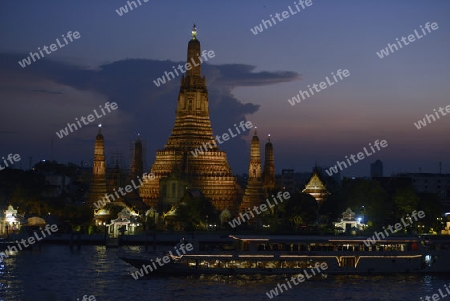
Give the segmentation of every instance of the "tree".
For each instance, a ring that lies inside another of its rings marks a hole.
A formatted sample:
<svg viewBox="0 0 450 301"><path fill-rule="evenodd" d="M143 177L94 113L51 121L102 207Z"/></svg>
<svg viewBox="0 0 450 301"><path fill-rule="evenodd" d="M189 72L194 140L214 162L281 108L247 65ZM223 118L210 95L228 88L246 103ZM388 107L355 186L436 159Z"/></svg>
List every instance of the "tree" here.
<svg viewBox="0 0 450 301"><path fill-rule="evenodd" d="M369 220L375 229L381 229L385 224L385 219L393 213L393 207L389 200L385 191L377 181L362 179L347 179L343 180L345 207L356 211L364 206L365 215L368 222Z"/></svg>
<svg viewBox="0 0 450 301"><path fill-rule="evenodd" d="M415 210L417 210L420 199L412 187L403 187L398 189L397 189L393 197L393 201L396 207L397 215L396 217L399 219L411 213Z"/></svg>
<svg viewBox="0 0 450 301"><path fill-rule="evenodd" d="M442 207L441 202L438 195L434 193L419 193L419 203L417 209L424 211L425 215L424 219L420 219L420 222L424 224L428 228L432 228L437 231L444 229L444 221L441 217Z"/></svg>
<svg viewBox="0 0 450 301"><path fill-rule="evenodd" d="M342 190L336 190L335 192L330 194L322 203L319 208L319 214L321 215L325 215L328 217L328 221L331 222L332 220L336 220L341 217L341 213L347 208L344 208L344 196ZM331 227L331 224L327 225Z"/></svg>
<svg viewBox="0 0 450 301"><path fill-rule="evenodd" d="M318 205L315 199L311 195L303 193L296 192L287 200L285 200L274 207L274 214L266 217L266 221L268 221L272 232L297 231L302 224L312 225L316 223L318 216Z"/></svg>
<svg viewBox="0 0 450 301"><path fill-rule="evenodd" d="M188 229L197 230L204 229L207 222L217 224L218 222L218 213L214 207L210 199L203 197L198 197L194 198L186 199L178 205L175 220L178 222L185 224Z"/></svg>
<svg viewBox="0 0 450 301"><path fill-rule="evenodd" d="M26 215L34 214L40 216L50 211L50 207L48 203L44 201L40 200L40 197L38 193L29 189L25 188L23 184L17 183L14 188L11 199L11 205L16 208L18 208L20 212L22 212Z"/></svg>
<svg viewBox="0 0 450 301"><path fill-rule="evenodd" d="M92 221L93 217L93 211L89 206L85 205L78 205L66 204L62 210L61 213L61 217L68 221L72 226L77 226L81 225L88 224Z"/></svg>

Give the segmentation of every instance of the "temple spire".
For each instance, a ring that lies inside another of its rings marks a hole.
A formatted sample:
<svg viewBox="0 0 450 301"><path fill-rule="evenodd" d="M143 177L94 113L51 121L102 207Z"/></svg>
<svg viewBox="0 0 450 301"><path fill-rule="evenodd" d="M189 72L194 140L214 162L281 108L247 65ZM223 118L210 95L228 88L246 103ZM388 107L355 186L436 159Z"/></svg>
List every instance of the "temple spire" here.
<svg viewBox="0 0 450 301"><path fill-rule="evenodd" d="M196 40L197 38L197 31L196 24L193 25L192 34L192 40Z"/></svg>
<svg viewBox="0 0 450 301"><path fill-rule="evenodd" d="M202 88L206 89L206 84L204 79L195 79L195 77L201 78L201 65L202 61L200 57L201 55L201 49L200 42L197 38L197 28L195 23L192 30L192 37L188 44L187 59L187 63L191 66L186 72L185 76L186 82L182 78L182 87L184 83L185 84L191 86L195 86L199 85Z"/></svg>
<svg viewBox="0 0 450 301"><path fill-rule="evenodd" d="M274 155L273 146L270 140L270 134L268 134L268 140L265 146L265 159L264 163L263 182L263 186L266 191L268 191L274 189L275 185L275 178L274 159Z"/></svg>
<svg viewBox="0 0 450 301"><path fill-rule="evenodd" d="M256 127L255 126L254 135L252 138L250 149L250 157L248 175L248 181L247 186L245 190L244 195L242 202L240 206L240 211L245 211L249 208L260 205L264 199L263 183L262 181L261 172L262 172L260 152L260 142L257 133ZM255 220L250 223L255 223Z"/></svg>
<svg viewBox="0 0 450 301"><path fill-rule="evenodd" d="M102 198L103 198L107 191L106 178L106 167L104 151L104 138L101 132L101 123L98 126L98 133L95 140L94 151L94 158L92 174L92 178L89 190L88 204L92 206L96 203Z"/></svg>
<svg viewBox="0 0 450 301"><path fill-rule="evenodd" d="M257 135L257 129L255 126L254 135L251 142L250 160L249 167L249 178L254 178L260 180L261 178L261 167L260 146L260 141L258 136Z"/></svg>

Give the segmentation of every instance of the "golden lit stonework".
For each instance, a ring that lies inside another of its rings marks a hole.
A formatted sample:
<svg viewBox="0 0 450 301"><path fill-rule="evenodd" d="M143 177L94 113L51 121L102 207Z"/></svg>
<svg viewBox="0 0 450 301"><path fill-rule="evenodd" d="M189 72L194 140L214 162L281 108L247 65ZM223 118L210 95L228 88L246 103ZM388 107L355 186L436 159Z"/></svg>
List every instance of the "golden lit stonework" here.
<svg viewBox="0 0 450 301"><path fill-rule="evenodd" d="M274 189L275 185L275 176L274 157L273 146L270 140L270 133L268 136L268 140L265 146L265 159L264 163L263 182L263 186L266 192L267 192Z"/></svg>
<svg viewBox="0 0 450 301"><path fill-rule="evenodd" d="M306 193L307 193L314 197L319 204L321 204L324 200L329 194L329 193L326 188L322 181L321 181L319 176L317 170L315 170L309 181L306 185L304 190L301 192Z"/></svg>
<svg viewBox="0 0 450 301"><path fill-rule="evenodd" d="M201 54L200 42L197 38L196 28L194 27L192 38L188 44L187 61L192 67L182 76L176 111L175 124L171 134L164 148L156 152L156 159L150 171L155 174L155 180L146 182L140 189L140 194L144 202L151 207L166 209L174 203L174 196L180 195L180 189L197 188L201 190L206 197L211 199L214 206L220 211L227 209L232 212L237 212L239 204L239 188L228 164L225 152L219 150L218 146L211 143L214 138L209 116L208 97L208 91L206 87L206 78L201 76L201 64L198 59ZM161 191L160 180L167 177L176 168L179 181L174 180L174 174L165 184L170 183L170 187L166 186ZM209 142L210 146L201 154L195 156L190 152Z"/></svg>
<svg viewBox="0 0 450 301"><path fill-rule="evenodd" d="M264 196L262 174L262 170L260 150L260 142L258 137L256 128L253 136L251 144L248 177L248 181L243 200L240 207L240 211L245 211L249 208L253 208L255 206L259 206L264 200Z"/></svg>
<svg viewBox="0 0 450 301"><path fill-rule="evenodd" d="M94 150L94 158L92 179L89 191L88 205L92 206L102 198L103 198L107 191L106 180L106 168L104 152L104 140L103 136L101 132L101 124L99 124L98 131L96 138Z"/></svg>

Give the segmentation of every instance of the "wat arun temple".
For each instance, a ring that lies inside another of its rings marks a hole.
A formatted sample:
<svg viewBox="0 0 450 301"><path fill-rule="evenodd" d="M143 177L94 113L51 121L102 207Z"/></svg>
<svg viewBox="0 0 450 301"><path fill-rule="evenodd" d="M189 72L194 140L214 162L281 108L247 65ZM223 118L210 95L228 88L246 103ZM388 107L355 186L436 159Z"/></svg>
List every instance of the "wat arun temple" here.
<svg viewBox="0 0 450 301"><path fill-rule="evenodd" d="M209 102L206 78L202 74L201 63L195 64L181 76L181 84L178 96L174 128L163 149L157 150L155 160L149 172L154 176L153 180L143 182L138 191L133 191L132 198L141 200L146 206L162 217L173 211L187 193L194 192L211 200L212 204L220 214L222 224L239 213L261 204L275 187L275 175L273 146L269 139L265 146L264 169L261 164L260 141L255 127L251 143L247 184L245 192L238 183L229 165L225 151L220 150L216 143L212 143L214 137L209 115ZM112 190L117 195L118 184L107 185L105 177L105 164L103 136L99 128L99 133L96 138L93 174L89 196L89 205L93 205L105 195L106 188L112 197ZM188 44L187 55L187 63L194 62L201 56L201 48L195 25L192 31L192 37ZM135 153L132 171L128 179L136 178L136 170L142 171L142 145L139 139L136 143ZM97 218L108 211L103 206L98 210L98 202L94 213ZM108 200L126 208L125 202L120 199ZM201 154L194 151L203 145L208 145ZM130 194L122 199L129 199Z"/></svg>
<svg viewBox="0 0 450 301"><path fill-rule="evenodd" d="M202 75L201 64L196 64L181 77L181 85L178 97L174 128L164 148L157 151L155 161L150 171L156 177L155 181L148 181L140 190L140 194L144 203L151 207L159 207L160 193L165 196L175 193L174 198L180 200L186 187L199 189L205 197L209 198L216 209L220 212L227 210L236 213L242 198L241 190L229 166L225 152L220 150L216 144L210 145L214 138L209 115L209 105L208 92L206 84L206 78ZM196 28L194 27L191 39L188 44L187 57L187 63L193 62L199 58L201 53L200 42L197 38ZM190 153L203 144L209 144L212 148L207 148L204 153L195 156ZM161 180L165 177L169 177L165 180Z"/></svg>

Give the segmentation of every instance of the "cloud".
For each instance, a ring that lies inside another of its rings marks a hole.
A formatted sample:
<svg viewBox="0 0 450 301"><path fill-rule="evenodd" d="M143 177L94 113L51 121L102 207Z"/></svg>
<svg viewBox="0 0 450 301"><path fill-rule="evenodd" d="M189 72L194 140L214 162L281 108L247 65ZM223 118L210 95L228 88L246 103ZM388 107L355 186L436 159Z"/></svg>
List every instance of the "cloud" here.
<svg viewBox="0 0 450 301"><path fill-rule="evenodd" d="M240 86L262 86L294 81L302 78L298 73L287 71L283 71L267 72L269 71L254 72L255 66L240 64L227 64L223 65L214 66L211 68L217 68L217 72L214 73L215 76L209 81L214 85L227 86L232 88Z"/></svg>
<svg viewBox="0 0 450 301"><path fill-rule="evenodd" d="M33 63L25 68L21 68L17 62L28 55L5 53L0 55L0 79L9 78L0 84L0 97L10 100L5 104L5 110L13 115L3 121L9 124L5 131L16 131L23 134L38 132L28 137L26 144L44 155L49 153L47 143L40 140L59 139L56 160L77 162L81 159L91 161L93 156L93 143L97 130L92 129L93 124L79 130L62 139L55 137L55 132L81 116L85 116L106 102L116 102L119 108L117 113L105 116L99 122L104 124L102 131L105 138L105 146L112 148L107 152L121 152L125 158L130 158L129 147L130 140L135 139L138 131L146 141L148 169L155 159L155 151L164 147L174 125L176 104L181 77L177 77L158 87L152 82L174 67L185 62L162 61L139 59L127 59L104 64L95 69L90 69L44 58ZM256 103L243 103L232 95L233 88L243 86L260 86L298 80L299 74L287 71L269 72L265 71L255 72L255 66L239 64L215 65L203 64L203 74L207 79L207 87L209 92L210 114L214 135L220 135L258 111L260 105ZM247 169L249 148L244 139L234 138L221 145L221 148L227 151L231 168L240 172ZM8 143L21 148L26 147L24 142L18 143L19 139L16 134ZM18 103L27 103L30 107L21 111L26 113L14 117L13 112L20 111ZM91 146L85 141L92 141Z"/></svg>

